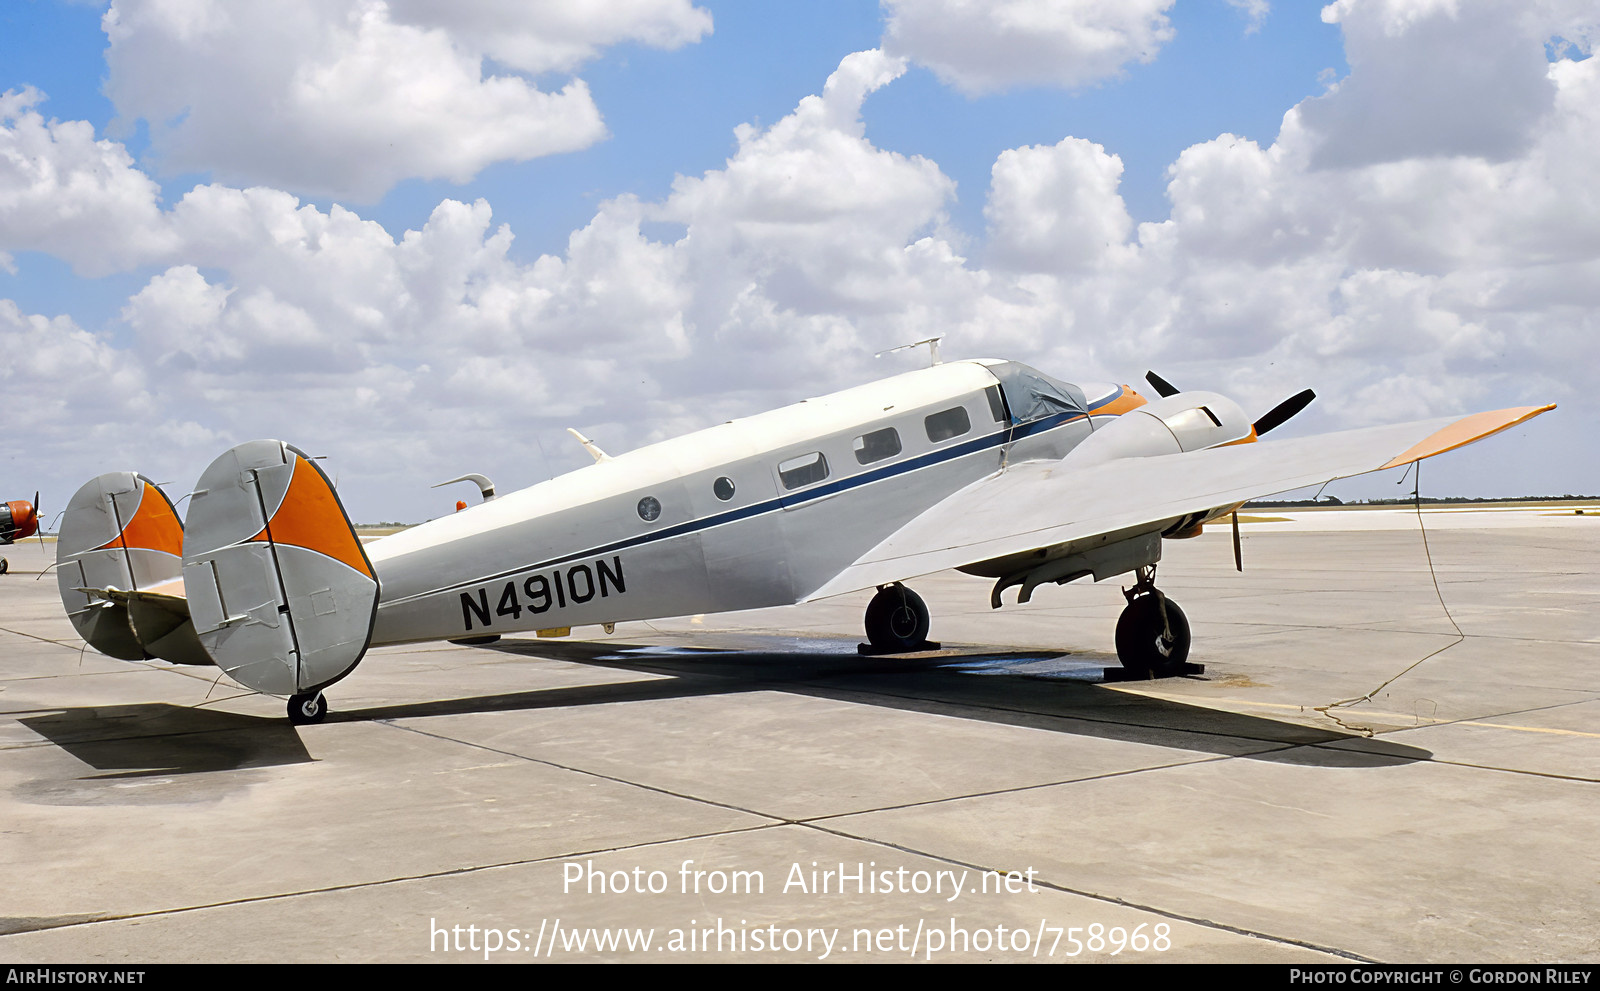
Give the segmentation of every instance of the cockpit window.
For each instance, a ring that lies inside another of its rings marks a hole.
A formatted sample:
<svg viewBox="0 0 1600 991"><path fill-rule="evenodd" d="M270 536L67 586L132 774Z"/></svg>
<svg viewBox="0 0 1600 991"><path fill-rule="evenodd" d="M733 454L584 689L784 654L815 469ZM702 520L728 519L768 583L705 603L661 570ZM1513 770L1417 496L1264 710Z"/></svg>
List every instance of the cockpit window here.
<svg viewBox="0 0 1600 991"><path fill-rule="evenodd" d="M999 384L985 388L985 393L988 400L992 416L996 422L1004 423L1009 419L1005 408L1005 404Z"/></svg>

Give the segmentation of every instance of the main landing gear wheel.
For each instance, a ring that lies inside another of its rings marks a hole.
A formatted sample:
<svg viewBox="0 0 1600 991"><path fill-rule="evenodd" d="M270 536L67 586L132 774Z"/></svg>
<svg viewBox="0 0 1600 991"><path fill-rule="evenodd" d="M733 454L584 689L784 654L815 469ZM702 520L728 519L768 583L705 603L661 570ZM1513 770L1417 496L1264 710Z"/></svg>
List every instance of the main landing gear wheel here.
<svg viewBox="0 0 1600 991"><path fill-rule="evenodd" d="M874 653L900 653L935 648L926 640L930 625L930 613L921 597L903 585L896 583L881 587L868 605L865 615L865 630Z"/></svg>
<svg viewBox="0 0 1600 991"><path fill-rule="evenodd" d="M1153 676L1160 677L1183 673L1191 642L1190 628L1185 614L1175 602L1156 593L1135 597L1123 611L1117 623L1115 638L1117 653L1124 668L1141 677ZM1163 599L1165 615L1163 620Z"/></svg>
<svg viewBox="0 0 1600 991"><path fill-rule="evenodd" d="M9 562L4 558L0 558L0 575L6 574L9 569Z"/></svg>
<svg viewBox="0 0 1600 991"><path fill-rule="evenodd" d="M1135 587L1124 592L1129 601L1119 618L1115 634L1117 654L1125 670L1132 676L1143 678L1172 676L1191 672L1187 662L1191 641L1189 623L1182 609L1154 587L1154 570L1152 566L1140 569Z"/></svg>
<svg viewBox="0 0 1600 991"><path fill-rule="evenodd" d="M325 697L321 692L294 695L289 700L287 710L290 721L297 725L320 723L326 717L328 709Z"/></svg>

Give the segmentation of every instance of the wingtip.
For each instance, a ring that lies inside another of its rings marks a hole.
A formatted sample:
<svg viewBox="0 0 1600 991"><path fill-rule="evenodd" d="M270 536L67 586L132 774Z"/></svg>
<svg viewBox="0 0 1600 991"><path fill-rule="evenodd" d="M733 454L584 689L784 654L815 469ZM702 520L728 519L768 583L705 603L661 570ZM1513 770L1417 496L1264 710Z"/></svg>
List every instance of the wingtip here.
<svg viewBox="0 0 1600 991"><path fill-rule="evenodd" d="M1438 430L1382 466L1379 470L1401 466L1456 449L1525 422L1557 407L1555 403L1538 406L1516 407L1473 414L1459 419Z"/></svg>

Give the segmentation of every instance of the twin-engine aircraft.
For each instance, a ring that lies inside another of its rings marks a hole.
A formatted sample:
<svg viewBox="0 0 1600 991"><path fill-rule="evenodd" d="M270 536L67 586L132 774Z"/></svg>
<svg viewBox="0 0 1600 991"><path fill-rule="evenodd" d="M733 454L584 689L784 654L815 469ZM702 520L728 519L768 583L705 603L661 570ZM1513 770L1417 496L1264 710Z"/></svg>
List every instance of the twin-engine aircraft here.
<svg viewBox="0 0 1600 991"><path fill-rule="evenodd" d="M1024 604L1040 584L1135 576L1114 635L1119 659L1132 674L1151 677L1183 671L1191 642L1186 616L1154 583L1164 540L1193 536L1252 498L1421 460L1506 429L1554 407L1543 405L1284 440L1257 441L1312 399L1307 390L1252 422L1232 400L1210 392L1180 392L1152 373L1153 401L1124 385L1072 385L1010 360L946 362L610 457L579 435L597 463L499 498L479 475L484 502L363 546L326 475L304 452L274 439L240 444L209 465L193 493L185 525L158 486L131 471L100 475L73 496L60 527L57 575L66 611L83 639L112 657L215 665L247 689L288 698L289 718L298 723L321 721L328 710L323 690L351 673L371 646L438 640L469 641L526 631L563 636L573 627L794 604L874 587L864 624L874 651L907 652L927 647L930 611L904 581L951 568L994 579L992 606L1013 586Z"/></svg>

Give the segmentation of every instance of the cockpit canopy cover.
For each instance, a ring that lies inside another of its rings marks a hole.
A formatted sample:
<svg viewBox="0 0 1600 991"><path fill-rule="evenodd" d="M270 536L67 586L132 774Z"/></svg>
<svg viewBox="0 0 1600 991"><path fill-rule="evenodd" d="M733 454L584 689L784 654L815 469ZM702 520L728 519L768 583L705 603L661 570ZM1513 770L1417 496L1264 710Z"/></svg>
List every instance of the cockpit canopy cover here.
<svg viewBox="0 0 1600 991"><path fill-rule="evenodd" d="M1014 423L1023 423L1059 413L1086 413L1088 401L1083 391L1077 386L1058 380L1022 363L1007 361L990 365L988 370L1000 380Z"/></svg>

